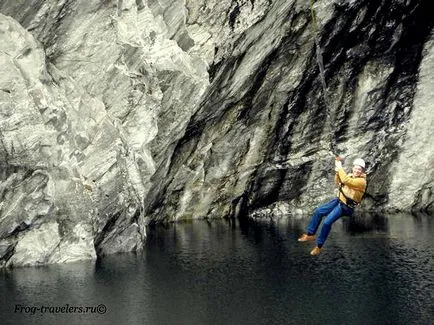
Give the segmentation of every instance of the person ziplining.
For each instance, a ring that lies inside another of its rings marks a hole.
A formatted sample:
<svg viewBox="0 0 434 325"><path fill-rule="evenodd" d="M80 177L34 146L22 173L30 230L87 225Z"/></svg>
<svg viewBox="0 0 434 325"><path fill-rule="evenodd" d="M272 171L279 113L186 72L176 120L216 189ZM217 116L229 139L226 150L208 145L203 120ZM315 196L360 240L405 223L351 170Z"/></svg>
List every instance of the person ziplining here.
<svg viewBox="0 0 434 325"><path fill-rule="evenodd" d="M325 79L324 68L322 53L318 36L318 29L315 15L314 6L315 0L311 0L310 7L316 53L316 57L323 93L323 98L328 120L330 124L329 135L329 150L335 158L335 182L339 189L338 195L328 202L318 207L314 212L311 220L307 228L307 233L304 233L298 240L299 242L316 241L317 245L311 250L310 254L315 256L320 253L334 223L344 215L352 216L355 208L361 201L366 191L367 185L365 170L365 161L359 158L355 160L353 164L352 173L347 174L342 167L342 160L337 154L335 139L332 130L334 122L328 98L327 87ZM318 238L314 237L324 216L325 218Z"/></svg>
<svg viewBox="0 0 434 325"><path fill-rule="evenodd" d="M338 156L335 161L335 182L339 189L337 197L320 206L315 210L311 220L307 228L307 233L303 234L298 240L300 242L314 241L320 223L323 217L325 217L320 233L316 241L317 245L310 253L312 255L318 255L321 251L333 224L335 222L344 215L348 216L352 216L355 208L362 200L367 188L367 181L365 171L365 161L359 158L354 160L353 164L352 173L348 174L343 169L341 160Z"/></svg>

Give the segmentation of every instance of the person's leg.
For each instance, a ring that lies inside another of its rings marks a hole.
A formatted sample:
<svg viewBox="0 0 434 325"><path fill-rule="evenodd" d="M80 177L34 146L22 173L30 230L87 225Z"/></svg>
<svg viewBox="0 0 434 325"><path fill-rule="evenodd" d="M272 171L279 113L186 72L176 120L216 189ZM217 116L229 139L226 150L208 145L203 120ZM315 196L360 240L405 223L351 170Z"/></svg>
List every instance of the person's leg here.
<svg viewBox="0 0 434 325"><path fill-rule="evenodd" d="M323 246L328 236L332 226L334 222L338 220L342 215L342 209L340 204L337 204L333 210L328 214L324 221L321 229L320 234L317 240L317 245L320 249Z"/></svg>
<svg viewBox="0 0 434 325"><path fill-rule="evenodd" d="M320 206L315 210L311 220L307 228L307 233L310 237L310 235L314 235L316 233L322 218L324 216L330 213L337 206L339 206L339 198L335 198L330 201Z"/></svg>

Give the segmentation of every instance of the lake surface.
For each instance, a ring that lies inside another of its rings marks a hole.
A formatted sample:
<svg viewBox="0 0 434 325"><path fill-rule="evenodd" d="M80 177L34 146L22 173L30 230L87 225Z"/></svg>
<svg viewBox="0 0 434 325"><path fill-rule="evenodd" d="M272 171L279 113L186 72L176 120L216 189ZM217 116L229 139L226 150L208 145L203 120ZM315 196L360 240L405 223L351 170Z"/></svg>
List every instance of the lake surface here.
<svg viewBox="0 0 434 325"><path fill-rule="evenodd" d="M229 324L434 324L434 217L399 215L390 217L375 216L366 221L339 220L334 226L322 253L314 258L308 254L314 243L299 243L295 241L308 223L308 219L279 222L257 222L201 221L152 228L144 252L140 254L122 254L105 257L95 263L87 262L39 267L20 268L1 271L0 291L2 299L0 310L0 324L132 324L157 325L186 324L190 325Z"/></svg>

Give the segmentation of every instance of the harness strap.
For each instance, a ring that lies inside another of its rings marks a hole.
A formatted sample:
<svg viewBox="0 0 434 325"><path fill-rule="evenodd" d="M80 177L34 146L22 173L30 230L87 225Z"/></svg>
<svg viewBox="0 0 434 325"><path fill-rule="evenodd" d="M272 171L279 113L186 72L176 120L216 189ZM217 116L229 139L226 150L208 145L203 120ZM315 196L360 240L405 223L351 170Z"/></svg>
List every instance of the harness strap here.
<svg viewBox="0 0 434 325"><path fill-rule="evenodd" d="M342 183L340 183L340 185L339 190L346 199L347 205L351 207L352 206L354 207L360 204L363 199L367 189L368 183L366 179L366 184L365 191L363 191L362 196L359 202L356 201L352 199L345 195L345 194L342 189L344 184Z"/></svg>

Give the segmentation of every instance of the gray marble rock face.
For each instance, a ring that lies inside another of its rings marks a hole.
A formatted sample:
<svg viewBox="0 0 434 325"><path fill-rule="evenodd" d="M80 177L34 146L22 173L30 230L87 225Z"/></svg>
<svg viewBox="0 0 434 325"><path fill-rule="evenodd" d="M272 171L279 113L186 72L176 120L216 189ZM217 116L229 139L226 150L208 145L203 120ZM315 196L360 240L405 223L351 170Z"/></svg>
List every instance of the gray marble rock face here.
<svg viewBox="0 0 434 325"><path fill-rule="evenodd" d="M52 1L34 0L23 2L4 0L0 5L0 266L15 266L65 262L95 258L99 255L143 249L147 224L201 218L218 218L249 215L256 218L306 217L318 203L333 195L333 149L346 158L346 167L358 156L369 162L369 190L362 209L413 210L433 211L434 157L433 144L434 40L428 0L378 2L317 0L312 9L308 2L281 0L188 0ZM316 53L315 36L320 46L320 55Z"/></svg>

